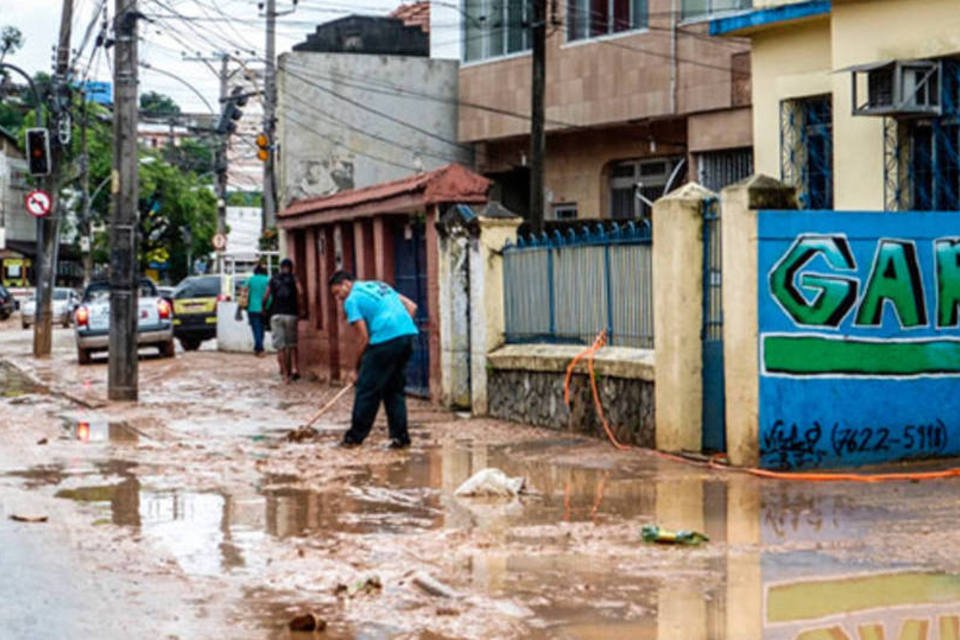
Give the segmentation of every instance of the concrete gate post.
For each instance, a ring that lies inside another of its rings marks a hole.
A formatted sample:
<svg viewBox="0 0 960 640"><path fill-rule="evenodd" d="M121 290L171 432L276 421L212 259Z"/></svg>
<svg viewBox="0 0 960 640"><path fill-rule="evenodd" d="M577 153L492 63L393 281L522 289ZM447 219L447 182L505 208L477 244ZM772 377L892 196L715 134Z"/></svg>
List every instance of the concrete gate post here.
<svg viewBox="0 0 960 640"><path fill-rule="evenodd" d="M702 351L701 336L703 309L703 210L706 201L717 196L713 192L697 184L691 183L656 202L653 208L653 252L655 384L656 448L665 451L700 450L702 437Z"/></svg>
<svg viewBox="0 0 960 640"><path fill-rule="evenodd" d="M740 466L756 466L759 461L759 356L758 333L758 240L757 211L763 209L796 209L796 189L767 176L757 175L722 190L722 268L724 283L722 298L724 317L723 329L726 397L726 431L727 453L731 463Z"/></svg>

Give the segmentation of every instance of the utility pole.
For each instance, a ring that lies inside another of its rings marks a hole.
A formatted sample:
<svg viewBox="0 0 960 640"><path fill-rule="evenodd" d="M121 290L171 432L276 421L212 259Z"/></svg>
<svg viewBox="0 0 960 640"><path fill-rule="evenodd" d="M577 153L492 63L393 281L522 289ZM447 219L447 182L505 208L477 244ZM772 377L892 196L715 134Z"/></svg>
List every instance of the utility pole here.
<svg viewBox="0 0 960 640"><path fill-rule="evenodd" d="M216 176L217 218L217 234L226 234L226 202L228 179L228 148L229 135L217 136L217 155L215 164ZM224 53L221 58L221 64L219 76L220 82L220 104L224 105L228 96L229 66L229 55ZM217 273L223 273L223 261L222 252L217 251Z"/></svg>
<svg viewBox="0 0 960 640"><path fill-rule="evenodd" d="M275 61L276 53L276 0L266 0L266 45L265 84L263 132L267 137L269 142L269 154L263 166L262 228L265 230L276 225L276 196L274 192L275 124L275 115L277 98Z"/></svg>
<svg viewBox="0 0 960 640"><path fill-rule="evenodd" d="M86 92L81 92L82 107L81 118L81 125L82 171L81 177L82 205L82 213L80 224L81 244L84 276L83 280L84 288L88 285L92 276L93 261L91 231L91 200L89 179L90 175L90 163L88 147L88 108Z"/></svg>
<svg viewBox="0 0 960 640"><path fill-rule="evenodd" d="M137 0L116 0L115 19L116 40L114 77L115 97L113 132L112 210L110 236L111 253L110 274L110 318L108 396L111 400L138 400L138 351L137 344L138 298L136 248L136 237L138 218L138 179L137 130L138 112L137 19L141 16L137 10Z"/></svg>
<svg viewBox="0 0 960 640"><path fill-rule="evenodd" d="M51 198L51 213L38 221L38 243L37 250L38 266L36 280L36 320L34 330L33 351L34 357L48 357L52 349L52 292L56 276L56 250L59 239L59 210L60 202L59 191L63 178L64 145L56 134L51 151L52 172L43 181L43 186ZM66 80L69 69L69 60L73 4L72 0L63 0L59 38L56 59L51 106L56 133L60 134L64 122L63 117L70 105L63 102L64 96L69 97Z"/></svg>
<svg viewBox="0 0 960 640"><path fill-rule="evenodd" d="M545 101L547 0L532 0L533 12L531 27L532 39L531 131L530 199L530 220L531 230L537 234L542 233L544 226L544 168L546 148L545 123Z"/></svg>

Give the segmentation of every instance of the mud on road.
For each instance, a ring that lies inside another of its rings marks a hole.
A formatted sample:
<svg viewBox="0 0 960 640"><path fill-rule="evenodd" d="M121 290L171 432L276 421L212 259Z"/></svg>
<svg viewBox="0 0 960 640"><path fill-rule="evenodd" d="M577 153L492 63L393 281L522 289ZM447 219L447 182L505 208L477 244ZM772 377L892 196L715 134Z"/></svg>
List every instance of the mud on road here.
<svg viewBox="0 0 960 640"><path fill-rule="evenodd" d="M348 421L348 399L319 422L317 439L290 443L284 437L338 389L316 382L280 385L273 361L207 350L140 362L140 402L135 405L106 402L106 364L78 367L69 332L57 331L53 358L36 362L30 355L29 334L0 328L0 576L0 636L18 638L528 638L811 639L820 631L857 637L860 628L883 628L890 638L907 629L942 638L960 619L960 562L956 553L957 481L871 485L772 482L665 461L643 451L616 452L602 442L497 421L464 418L412 400L413 447L406 451L387 451L383 424L361 449L334 448ZM473 473L490 466L527 479L533 493L508 500L457 498L453 491ZM665 547L641 543L639 531L645 523L704 531L712 540L699 547ZM288 620L309 610L328 624L324 632L293 633ZM46 516L46 522L15 522L11 515Z"/></svg>

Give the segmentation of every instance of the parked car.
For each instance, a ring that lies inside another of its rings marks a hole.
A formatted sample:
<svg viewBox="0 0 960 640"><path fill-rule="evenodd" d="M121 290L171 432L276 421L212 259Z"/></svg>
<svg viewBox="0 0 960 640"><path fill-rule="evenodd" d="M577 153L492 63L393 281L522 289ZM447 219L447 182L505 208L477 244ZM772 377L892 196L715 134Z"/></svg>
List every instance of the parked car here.
<svg viewBox="0 0 960 640"><path fill-rule="evenodd" d="M161 297L169 303L172 310L174 301L174 293L177 287L167 286L158 286L158 291Z"/></svg>
<svg viewBox="0 0 960 640"><path fill-rule="evenodd" d="M203 341L215 338L217 330L217 304L226 297L221 294L222 279L219 275L190 276L181 281L174 293L174 320L174 334L185 351L197 350Z"/></svg>
<svg viewBox="0 0 960 640"><path fill-rule="evenodd" d="M60 324L65 328L69 327L75 310L81 300L73 289L57 287L52 291L52 324ZM36 297L31 297L21 304L21 324L23 329L28 329L36 320Z"/></svg>
<svg viewBox="0 0 960 640"><path fill-rule="evenodd" d="M16 302L12 294L2 285L0 285L0 321L8 319L12 314L16 308Z"/></svg>
<svg viewBox="0 0 960 640"><path fill-rule="evenodd" d="M81 304L77 309L75 315L75 331L79 364L89 364L92 353L107 351L109 347L110 321L110 284L106 281L93 282L86 287ZM172 319L172 311L169 304L160 296L156 286L150 279L142 278L139 283L138 320L138 346L156 346L163 357L173 357L175 352Z"/></svg>

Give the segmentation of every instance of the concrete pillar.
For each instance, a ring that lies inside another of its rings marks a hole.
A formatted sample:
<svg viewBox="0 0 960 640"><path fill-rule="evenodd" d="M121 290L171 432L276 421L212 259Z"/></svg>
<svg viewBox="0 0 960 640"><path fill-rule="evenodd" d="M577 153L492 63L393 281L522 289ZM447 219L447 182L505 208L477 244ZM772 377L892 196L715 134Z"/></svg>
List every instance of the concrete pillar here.
<svg viewBox="0 0 960 640"><path fill-rule="evenodd" d="M722 296L724 319L723 327L726 399L726 432L727 452L732 465L755 466L759 463L759 370L758 317L758 240L757 211L761 209L796 209L796 190L770 177L759 175L723 189L721 219L723 291Z"/></svg>
<svg viewBox="0 0 960 640"><path fill-rule="evenodd" d="M371 279L375 276L368 268L370 261L370 252L374 249L365 242L364 224L363 220L358 219L353 221L353 243L355 254L354 276L360 280L366 280Z"/></svg>
<svg viewBox="0 0 960 640"><path fill-rule="evenodd" d="M436 225L438 217L438 211L436 206L431 206L427 212L425 224L425 233L427 280L427 296L429 336L429 376L430 396L432 401L441 401L441 377L440 320L439 309L440 305L439 282L439 240Z"/></svg>
<svg viewBox="0 0 960 640"><path fill-rule="evenodd" d="M374 270L376 279L394 285L395 281L394 274L394 239L392 227L384 216L378 216L373 219L373 236Z"/></svg>
<svg viewBox="0 0 960 640"><path fill-rule="evenodd" d="M469 263L471 239L465 229L459 228L439 237L439 269L438 274L440 303L439 308L441 367L441 401L447 407L468 408L471 404L470 375L470 326L471 312L477 313L483 310L471 310L469 304Z"/></svg>
<svg viewBox="0 0 960 640"><path fill-rule="evenodd" d="M505 331L502 250L507 241L516 241L518 228L522 222L522 218L489 218L480 216L478 220L479 232L474 246L470 252L469 266L470 294L470 371L472 412L476 415L486 415L488 411L487 390L487 354L503 344Z"/></svg>
<svg viewBox="0 0 960 640"><path fill-rule="evenodd" d="M310 333L315 330L320 311L318 307L319 277L318 270L317 241L317 227L311 227L306 230L305 263L305 276L304 291L306 300L308 323Z"/></svg>
<svg viewBox="0 0 960 640"><path fill-rule="evenodd" d="M706 200L715 197L714 193L697 184L691 183L656 202L653 209L653 251L654 315L656 448L665 451L700 450L702 439L702 343L701 336L703 316L703 208Z"/></svg>

